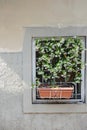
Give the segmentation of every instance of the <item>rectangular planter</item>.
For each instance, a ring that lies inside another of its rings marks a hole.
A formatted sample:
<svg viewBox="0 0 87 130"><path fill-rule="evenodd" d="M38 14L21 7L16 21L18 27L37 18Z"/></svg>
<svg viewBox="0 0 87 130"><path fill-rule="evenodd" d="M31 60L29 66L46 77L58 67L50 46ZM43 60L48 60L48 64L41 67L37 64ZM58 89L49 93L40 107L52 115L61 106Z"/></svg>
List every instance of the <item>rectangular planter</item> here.
<svg viewBox="0 0 87 130"><path fill-rule="evenodd" d="M39 97L42 98L59 98L62 99L60 98L70 99L72 96L74 89L73 87L66 87L62 88L58 87L60 88L37 88L38 94L39 92Z"/></svg>

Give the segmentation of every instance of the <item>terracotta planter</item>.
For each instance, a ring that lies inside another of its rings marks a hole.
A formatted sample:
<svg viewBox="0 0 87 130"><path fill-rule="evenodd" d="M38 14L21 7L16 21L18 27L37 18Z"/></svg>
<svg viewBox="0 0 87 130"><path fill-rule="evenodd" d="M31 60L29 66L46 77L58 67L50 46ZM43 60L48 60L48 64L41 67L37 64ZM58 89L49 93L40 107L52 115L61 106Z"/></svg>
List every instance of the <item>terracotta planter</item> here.
<svg viewBox="0 0 87 130"><path fill-rule="evenodd" d="M61 88L63 87L59 88L61 87L57 88L37 88L40 98L59 98L70 99L72 96L72 92L73 94L74 88L72 87L67 87Z"/></svg>

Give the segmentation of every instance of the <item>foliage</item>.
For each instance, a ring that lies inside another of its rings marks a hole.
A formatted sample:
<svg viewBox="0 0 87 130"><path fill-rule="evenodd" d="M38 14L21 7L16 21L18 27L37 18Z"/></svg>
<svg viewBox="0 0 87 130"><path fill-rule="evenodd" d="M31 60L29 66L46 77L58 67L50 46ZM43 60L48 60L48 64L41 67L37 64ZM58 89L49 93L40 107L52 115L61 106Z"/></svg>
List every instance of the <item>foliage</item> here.
<svg viewBox="0 0 87 130"><path fill-rule="evenodd" d="M35 43L36 45L36 74L37 80L35 81L39 82L38 81L42 82L41 80L42 78L40 77L43 77L44 82L54 81L55 83L55 80L59 82L74 82L79 83L81 80L81 71L82 67L81 54L83 49L82 42L81 38L79 37L62 37L58 39L56 38L40 38L36 39Z"/></svg>

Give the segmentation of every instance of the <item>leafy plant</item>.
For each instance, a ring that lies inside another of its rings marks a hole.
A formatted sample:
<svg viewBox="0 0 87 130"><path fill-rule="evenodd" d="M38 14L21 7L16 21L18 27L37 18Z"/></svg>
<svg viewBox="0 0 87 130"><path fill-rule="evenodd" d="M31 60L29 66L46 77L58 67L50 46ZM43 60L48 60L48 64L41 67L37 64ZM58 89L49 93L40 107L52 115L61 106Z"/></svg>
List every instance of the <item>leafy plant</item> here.
<svg viewBox="0 0 87 130"><path fill-rule="evenodd" d="M36 73L37 81L39 82L43 82L47 83L52 82L52 83L57 82L73 82L80 83L81 79L82 60L81 59L82 49L83 51L82 41L80 37L61 37L60 39L54 38L52 38L36 39L35 45L36 43Z"/></svg>

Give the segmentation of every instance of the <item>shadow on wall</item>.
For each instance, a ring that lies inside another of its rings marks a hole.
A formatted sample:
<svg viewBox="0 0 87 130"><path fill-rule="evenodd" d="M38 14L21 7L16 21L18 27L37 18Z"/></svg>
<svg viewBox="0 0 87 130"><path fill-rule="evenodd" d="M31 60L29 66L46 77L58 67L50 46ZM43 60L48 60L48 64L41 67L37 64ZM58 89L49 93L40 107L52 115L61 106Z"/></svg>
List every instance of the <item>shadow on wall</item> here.
<svg viewBox="0 0 87 130"><path fill-rule="evenodd" d="M23 69L22 64L22 52L13 52L15 53L11 52L12 53L6 52L1 52L0 55L0 89L4 90L2 91L7 91L12 93L13 92L18 92L23 91L24 87L23 89L23 82L22 84L23 80L23 76L21 75L23 75L22 71L23 73L22 67Z"/></svg>

